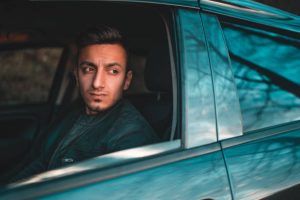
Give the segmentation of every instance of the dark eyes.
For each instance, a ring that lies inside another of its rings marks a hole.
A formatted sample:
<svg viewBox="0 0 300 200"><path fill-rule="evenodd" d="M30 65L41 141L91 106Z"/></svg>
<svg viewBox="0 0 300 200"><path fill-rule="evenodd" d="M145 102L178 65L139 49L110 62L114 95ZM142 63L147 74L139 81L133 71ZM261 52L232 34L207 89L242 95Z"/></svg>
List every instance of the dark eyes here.
<svg viewBox="0 0 300 200"><path fill-rule="evenodd" d="M119 73L120 72L116 69L110 69L108 70L109 74L110 74L114 75Z"/></svg>
<svg viewBox="0 0 300 200"><path fill-rule="evenodd" d="M86 66L82 67L83 74L84 73L91 73L95 71L96 71L94 67L89 66Z"/></svg>
<svg viewBox="0 0 300 200"><path fill-rule="evenodd" d="M94 67L90 66L84 66L81 68L83 73L86 74L91 73L95 73L96 71L96 69ZM111 75L115 75L119 74L120 70L112 68L108 68L106 71L107 73Z"/></svg>

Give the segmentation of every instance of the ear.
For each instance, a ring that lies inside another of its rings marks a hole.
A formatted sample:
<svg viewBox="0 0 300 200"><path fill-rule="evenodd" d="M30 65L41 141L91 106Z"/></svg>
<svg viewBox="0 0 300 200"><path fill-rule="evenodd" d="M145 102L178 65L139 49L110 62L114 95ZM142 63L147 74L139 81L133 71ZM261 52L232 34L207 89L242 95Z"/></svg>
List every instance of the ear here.
<svg viewBox="0 0 300 200"><path fill-rule="evenodd" d="M133 75L132 70L130 70L126 73L125 82L123 88L123 90L127 90L129 88L132 78Z"/></svg>

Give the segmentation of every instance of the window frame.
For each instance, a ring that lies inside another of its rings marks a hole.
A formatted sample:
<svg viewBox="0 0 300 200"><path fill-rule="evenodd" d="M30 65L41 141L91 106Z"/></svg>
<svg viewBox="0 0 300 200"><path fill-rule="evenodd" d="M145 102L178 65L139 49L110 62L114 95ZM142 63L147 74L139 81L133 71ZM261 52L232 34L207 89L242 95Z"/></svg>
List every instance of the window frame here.
<svg viewBox="0 0 300 200"><path fill-rule="evenodd" d="M215 152L220 152L221 148L219 143L215 140L214 142L202 143L191 146L184 144L186 130L182 126L185 121L184 117L180 118L181 114L188 115L182 108L185 101L183 98L184 90L181 85L183 77L182 75L178 75L176 82L178 91L173 93L174 99L178 97L175 107L177 111L175 114L177 118L176 127L177 125L177 130L176 134L181 134L182 139L178 139L161 143L125 150L101 156L65 167L61 169L50 171L34 176L26 182L21 182L9 185L8 190L4 193L5 197L12 198L16 197L21 194L23 197L30 198L35 198L46 195L89 184L127 175L148 169L204 155ZM182 7L178 7L174 8L170 8L173 16L172 21L174 23L171 29L174 34L172 37L168 36L170 41L174 44L173 49L175 49L173 56L175 66L173 66L173 74L176 66L177 75L182 73L183 68L181 68L183 56L180 52L182 45L182 38L180 34L180 29L182 28L178 23L178 11ZM127 160L111 161L112 157L117 157L128 152L143 150L147 149L154 149L155 151L149 154L143 155L141 154L139 157ZM46 176L50 172L57 172L58 176L56 177ZM81 167L89 163L93 165L93 167L89 169L83 169L85 167ZM62 169L71 169L69 174L64 174ZM193 9L199 17L199 21L201 21L199 13L199 9ZM76 172L76 166L82 169L82 171L78 170ZM106 161L106 164L100 164L104 162ZM44 177L44 181L40 179ZM33 190L37 192L32 192Z"/></svg>
<svg viewBox="0 0 300 200"><path fill-rule="evenodd" d="M180 149L181 145L180 139L175 139L175 140L148 145L119 151L89 159L87 160L64 167L48 171L32 176L27 179L18 181L9 185L8 188L15 190L23 190L23 188L41 184L50 184L64 178L68 179L73 176L80 176L87 173L91 173L95 171L105 171L109 167L114 168L114 166L131 164L139 161L142 162L145 158L162 155ZM180 137L177 128L179 114L178 93L178 81L175 64L174 48L172 45L175 40L174 35L171 36L171 29L175 24L169 24L165 17L161 15L161 17L166 29L169 48L171 63L173 98L172 128L171 137ZM56 73L61 82L56 83L52 91L54 90L56 95L48 99L53 99L53 103L55 103L56 96L61 96L58 91L59 91L63 76L66 78L65 73L66 70L64 66L68 62L70 51L67 47L64 50L59 66L62 70ZM137 156L130 158L121 158L129 154L137 154ZM130 171L124 169L124 174L131 173ZM98 181L107 179L106 176L99 179ZM173 9L170 9L172 14L172 17L174 17ZM65 170L69 171L68 173L64 173ZM119 174L111 176L121 176ZM137 169L133 171L139 171ZM138 153L143 152L145 153Z"/></svg>

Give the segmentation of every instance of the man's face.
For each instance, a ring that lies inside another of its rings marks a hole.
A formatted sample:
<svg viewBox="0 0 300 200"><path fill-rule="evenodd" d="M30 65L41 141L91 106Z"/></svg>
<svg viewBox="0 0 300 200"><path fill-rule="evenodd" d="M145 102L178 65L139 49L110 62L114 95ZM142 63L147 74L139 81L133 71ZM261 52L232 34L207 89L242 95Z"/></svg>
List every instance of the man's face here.
<svg viewBox="0 0 300 200"><path fill-rule="evenodd" d="M118 44L97 44L84 47L79 54L77 70L75 74L80 92L86 105L86 113L90 115L94 115L111 107L122 97L123 91L128 89L132 78L132 72L130 71L126 72L126 53L123 47Z"/></svg>

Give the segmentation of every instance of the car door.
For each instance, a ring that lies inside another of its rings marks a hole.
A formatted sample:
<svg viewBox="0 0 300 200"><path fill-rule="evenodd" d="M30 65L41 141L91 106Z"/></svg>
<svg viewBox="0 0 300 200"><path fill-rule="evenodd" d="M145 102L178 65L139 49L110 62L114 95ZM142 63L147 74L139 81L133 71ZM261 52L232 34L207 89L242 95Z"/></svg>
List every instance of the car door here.
<svg viewBox="0 0 300 200"><path fill-rule="evenodd" d="M167 141L155 144L122 151L98 157L63 168L37 175L29 179L7 186L8 189L2 192L2 198L11 199L67 199L153 199L232 199L231 191L224 160L217 134L215 102L212 71L209 57L207 40L203 25L203 16L200 15L197 1L188 1L183 5L165 5L158 1L154 4L130 3L122 1L121 5L134 6L138 5L139 12L149 8L158 8L168 12L157 13L162 18L167 36L172 75L173 101L174 108L172 126L174 130L171 135L176 136ZM127 12L124 6L123 12L124 20ZM99 9L102 4L98 2ZM122 25L127 25L123 20ZM136 13L130 9L130 13ZM134 20L129 24L135 24ZM152 27L151 22L147 26ZM228 84L230 89L233 85Z"/></svg>
<svg viewBox="0 0 300 200"><path fill-rule="evenodd" d="M300 63L299 54L300 50L299 29L296 25L300 19L288 13L281 12L270 7L259 6L261 10L257 10L258 4L248 4L247 9L253 13L240 10L240 14L233 12L232 17L225 5L218 10L220 23L215 29L215 33L219 33L219 40L211 40L213 47L218 42L223 44L225 50L224 57L232 71L230 78L236 85L236 93L230 93L231 97L238 96L242 120L240 126L241 136L235 138L223 140L221 143L232 187L233 198L238 199L296 199L300 197L299 188L300 179L299 172L300 162L299 158L300 154L299 149L300 126L299 122L300 110L299 85ZM227 135L227 131L222 128L222 124L231 123L232 118L227 118L218 117L220 139ZM217 110L222 111L222 103L216 103ZM213 12L207 4L202 6ZM218 68L218 63L214 63L213 68ZM211 54L216 50L211 47ZM223 89L224 86L214 85ZM237 9L241 7L231 7ZM289 16L289 20L284 20Z"/></svg>

